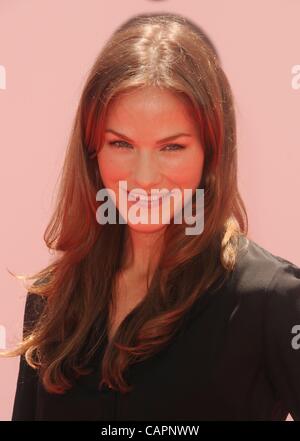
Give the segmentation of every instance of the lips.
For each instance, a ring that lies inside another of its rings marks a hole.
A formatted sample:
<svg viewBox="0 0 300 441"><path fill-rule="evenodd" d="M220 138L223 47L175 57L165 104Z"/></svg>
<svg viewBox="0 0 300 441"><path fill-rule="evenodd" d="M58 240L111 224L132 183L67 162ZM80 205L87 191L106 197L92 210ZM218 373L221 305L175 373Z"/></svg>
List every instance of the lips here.
<svg viewBox="0 0 300 441"><path fill-rule="evenodd" d="M171 191L165 190L160 192L156 191L153 191L154 194L148 195L149 196L139 193L131 192L131 196L134 196L133 200L129 200L129 195L130 191L126 191L128 200L129 203L133 203L139 206L148 207L154 207L160 205L160 204L165 197L171 194Z"/></svg>
<svg viewBox="0 0 300 441"><path fill-rule="evenodd" d="M151 202L152 201L156 201L166 196L166 195L171 192L167 192L169 193L153 195L148 196L141 194L135 194L131 193L131 195L138 199L142 201L147 201ZM129 192L128 193L129 195Z"/></svg>

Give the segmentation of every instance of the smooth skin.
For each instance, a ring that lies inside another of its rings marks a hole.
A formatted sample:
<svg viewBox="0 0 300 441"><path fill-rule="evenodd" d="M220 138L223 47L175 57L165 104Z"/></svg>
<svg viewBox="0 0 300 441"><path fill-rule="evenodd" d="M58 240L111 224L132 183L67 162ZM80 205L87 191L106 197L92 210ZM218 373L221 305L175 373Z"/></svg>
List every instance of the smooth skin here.
<svg viewBox="0 0 300 441"><path fill-rule="evenodd" d="M199 137L198 127L194 119L191 106L178 95L165 89L161 89L154 87L146 87L119 96L110 102L105 122L105 137L102 145L98 153L99 170L105 187L114 191L118 210L122 213L122 208L119 203L119 181L126 181L128 191L138 189L145 190L147 194L151 194L151 189L179 189L183 193L183 189L190 189L194 192L200 183L204 164L204 150ZM132 245L133 254L128 251L126 255L125 267L120 280L120 292L124 291L125 284L130 295L130 300L126 300L127 308L120 306L119 316L115 328L130 309L129 303L134 306L146 289L145 277L149 265L152 274L161 249L160 245L162 236L167 225L162 220L160 215L158 224L139 224L131 223L129 217L127 223ZM176 211L176 206L171 205L171 219ZM164 141L160 141L177 134L186 134ZM150 255L155 249L155 259L150 262ZM128 201L128 211L134 202Z"/></svg>

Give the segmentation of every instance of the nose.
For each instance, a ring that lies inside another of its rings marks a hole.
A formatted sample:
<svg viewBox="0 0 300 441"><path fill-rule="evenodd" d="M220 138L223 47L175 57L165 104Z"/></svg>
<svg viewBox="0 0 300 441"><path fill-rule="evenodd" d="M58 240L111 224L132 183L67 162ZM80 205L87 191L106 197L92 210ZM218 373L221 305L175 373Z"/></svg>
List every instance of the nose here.
<svg viewBox="0 0 300 441"><path fill-rule="evenodd" d="M158 163L153 152L149 151L140 151L137 156L136 161L134 165L134 169L132 179L132 184L149 192L152 188L156 188L161 180L161 171Z"/></svg>

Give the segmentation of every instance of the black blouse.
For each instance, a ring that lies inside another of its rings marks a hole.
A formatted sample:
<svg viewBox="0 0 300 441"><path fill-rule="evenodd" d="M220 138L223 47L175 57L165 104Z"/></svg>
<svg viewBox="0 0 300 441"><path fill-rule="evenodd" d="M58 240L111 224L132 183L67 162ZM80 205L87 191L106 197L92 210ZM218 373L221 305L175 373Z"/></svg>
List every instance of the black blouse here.
<svg viewBox="0 0 300 441"><path fill-rule="evenodd" d="M93 373L79 378L72 389L62 395L49 393L43 388L36 371L31 368L21 355L12 420L144 420L182 420L285 420L289 412L294 420L300 420L300 268L279 256L275 256L252 240L240 239L241 248L236 267L231 276L219 290L206 290L189 312L183 326L166 348L148 359L129 367L129 383L134 389L125 395L106 387L98 391L101 361L107 340L99 348ZM24 326L37 317L41 300L39 296L27 293L24 317Z"/></svg>

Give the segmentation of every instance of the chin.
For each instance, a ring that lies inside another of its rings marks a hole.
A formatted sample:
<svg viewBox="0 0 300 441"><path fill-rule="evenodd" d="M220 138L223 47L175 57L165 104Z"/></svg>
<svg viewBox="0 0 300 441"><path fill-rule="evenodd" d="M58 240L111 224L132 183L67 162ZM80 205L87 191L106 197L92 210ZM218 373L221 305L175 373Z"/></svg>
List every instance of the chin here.
<svg viewBox="0 0 300 441"><path fill-rule="evenodd" d="M158 224L133 224L129 222L127 224L130 229L136 232L145 233L154 233L160 231L161 231L166 228L168 224L162 224L164 223Z"/></svg>

